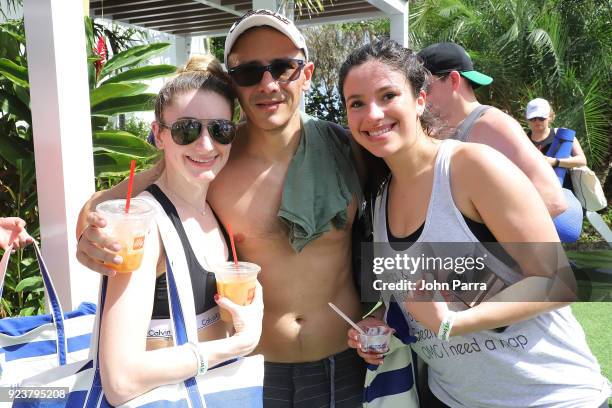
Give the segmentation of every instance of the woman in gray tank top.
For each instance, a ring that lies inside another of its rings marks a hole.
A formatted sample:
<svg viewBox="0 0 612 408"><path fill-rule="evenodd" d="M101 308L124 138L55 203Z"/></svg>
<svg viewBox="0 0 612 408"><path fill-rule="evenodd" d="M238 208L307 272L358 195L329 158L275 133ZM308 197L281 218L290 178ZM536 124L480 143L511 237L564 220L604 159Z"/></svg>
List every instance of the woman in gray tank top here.
<svg viewBox="0 0 612 408"><path fill-rule="evenodd" d="M381 293L387 307L392 309L390 299L397 300L413 339L412 348L428 365L428 384L436 402L420 406L484 407L600 407L610 395L610 387L586 343L584 333L567 305L573 298L571 270L551 267L557 263L559 240L550 217L534 187L521 171L504 156L487 146L450 140L441 141L431 138L432 123L426 105L426 88L431 78L412 52L388 39L357 49L346 60L340 70L339 89L346 107L349 126L353 136L364 152L370 178L369 191L377 192L373 212L374 242L384 243L385 264L374 261L374 267L393 269L404 277L410 266L388 266L405 255L415 260L427 244L437 250L432 243L446 243L445 249L456 250L465 244L478 249L484 241L499 241L518 267L514 269L501 262L502 256L483 250L494 269L495 277L505 288L485 302L459 302L457 297L436 296L433 291L419 291L420 281L413 286L387 286ZM384 355L360 352L357 332L351 329L348 341L368 363L381 365ZM359 323L363 328L384 324L380 311ZM407 249L395 249L389 242L408 241L416 243ZM451 264L451 273L459 273L458 264ZM415 295L430 296L424 301L415 301ZM413 264L413 272L424 269ZM561 270L571 276L559 276ZM447 289L440 284L436 289Z"/></svg>

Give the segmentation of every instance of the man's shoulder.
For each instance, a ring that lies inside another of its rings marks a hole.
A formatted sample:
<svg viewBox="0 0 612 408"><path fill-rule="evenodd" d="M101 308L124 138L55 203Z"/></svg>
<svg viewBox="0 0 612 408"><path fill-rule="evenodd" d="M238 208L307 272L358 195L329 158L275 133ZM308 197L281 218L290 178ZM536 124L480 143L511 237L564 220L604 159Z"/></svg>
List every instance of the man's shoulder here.
<svg viewBox="0 0 612 408"><path fill-rule="evenodd" d="M470 138L474 137L482 138L506 136L506 137L525 136L524 131L516 119L499 109L494 107L490 107L475 123L472 130L472 134Z"/></svg>

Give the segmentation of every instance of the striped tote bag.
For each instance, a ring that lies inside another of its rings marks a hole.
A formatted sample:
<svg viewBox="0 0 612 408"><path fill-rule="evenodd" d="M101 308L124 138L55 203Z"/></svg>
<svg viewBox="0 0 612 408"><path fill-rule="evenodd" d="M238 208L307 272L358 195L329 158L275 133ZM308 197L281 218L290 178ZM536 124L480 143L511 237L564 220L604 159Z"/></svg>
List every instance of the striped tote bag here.
<svg viewBox="0 0 612 408"><path fill-rule="evenodd" d="M409 335L409 329L402 311L395 302L388 302L385 318L386 323L396 330L390 341L390 350L384 359L384 363L380 366L368 365L366 373L363 408L419 408L419 401L415 383L416 371L416 357L413 364L413 352L410 345L416 339Z"/></svg>
<svg viewBox="0 0 612 408"><path fill-rule="evenodd" d="M0 386L9 386L17 384L23 379L55 367L86 359L89 353L89 348L96 310L96 306L91 303L83 303L75 310L68 312L64 312L56 292L50 275L44 262L38 244L33 244L49 303L51 313L44 315L7 318L0 320ZM0 264L0 298L11 253L10 248L5 251Z"/></svg>

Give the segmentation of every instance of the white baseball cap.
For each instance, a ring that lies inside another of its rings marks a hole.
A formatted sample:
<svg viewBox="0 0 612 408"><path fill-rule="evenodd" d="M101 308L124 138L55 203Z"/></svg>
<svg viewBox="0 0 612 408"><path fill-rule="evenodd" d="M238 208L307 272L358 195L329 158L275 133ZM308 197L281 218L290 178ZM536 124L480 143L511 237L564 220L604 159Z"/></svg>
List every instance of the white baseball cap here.
<svg viewBox="0 0 612 408"><path fill-rule="evenodd" d="M551 109L550 105L548 101L542 98L537 98L532 100L527 104L526 111L525 115L527 120L529 120L536 117L549 118L550 116Z"/></svg>
<svg viewBox="0 0 612 408"><path fill-rule="evenodd" d="M293 22L281 14L265 9L260 9L247 12L238 20L232 25L226 38L224 53L224 61L227 67L227 60L232 48L239 37L247 30L254 27L268 26L280 32L290 39L297 48L302 49L305 55L306 61L308 61L308 52L305 39Z"/></svg>

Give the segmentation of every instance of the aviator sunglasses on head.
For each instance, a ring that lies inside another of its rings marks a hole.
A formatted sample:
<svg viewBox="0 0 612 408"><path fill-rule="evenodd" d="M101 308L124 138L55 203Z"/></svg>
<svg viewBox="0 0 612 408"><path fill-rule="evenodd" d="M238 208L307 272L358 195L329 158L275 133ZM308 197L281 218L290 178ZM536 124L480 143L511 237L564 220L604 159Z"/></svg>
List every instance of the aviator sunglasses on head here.
<svg viewBox="0 0 612 408"><path fill-rule="evenodd" d="M220 119L200 119L187 118L180 119L170 124L166 124L158 122L160 126L169 129L173 140L179 145L187 145L192 143L200 137L202 130L202 126L206 126L209 134L214 141L222 145L231 144L236 134L236 128L232 121Z"/></svg>
<svg viewBox="0 0 612 408"><path fill-rule="evenodd" d="M257 63L247 63L231 68L228 72L233 81L239 86L252 86L258 84L261 80L266 71L269 72L274 80L283 83L287 83L296 80L299 76L301 71L305 64L305 60L295 59L277 59L268 65L264 65Z"/></svg>

